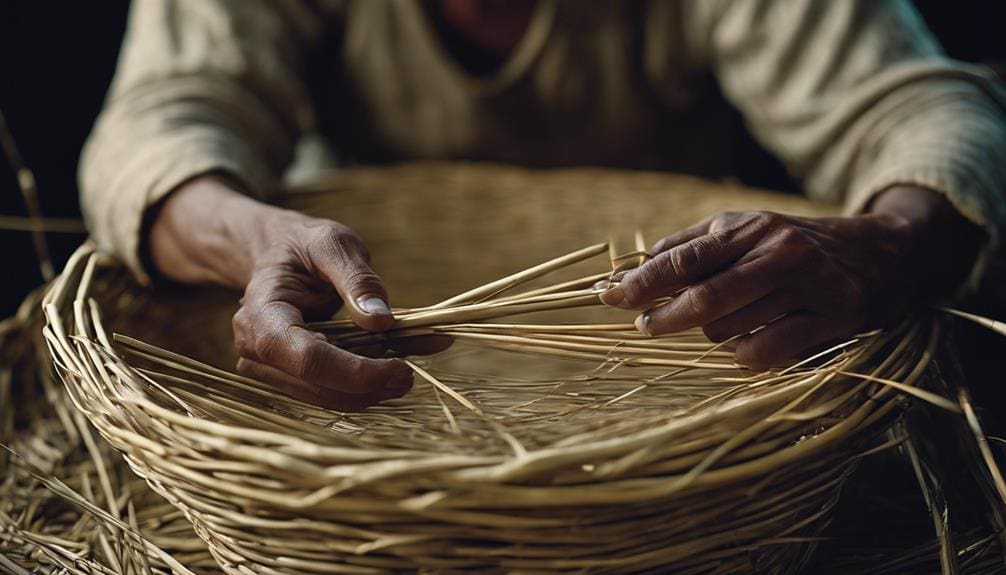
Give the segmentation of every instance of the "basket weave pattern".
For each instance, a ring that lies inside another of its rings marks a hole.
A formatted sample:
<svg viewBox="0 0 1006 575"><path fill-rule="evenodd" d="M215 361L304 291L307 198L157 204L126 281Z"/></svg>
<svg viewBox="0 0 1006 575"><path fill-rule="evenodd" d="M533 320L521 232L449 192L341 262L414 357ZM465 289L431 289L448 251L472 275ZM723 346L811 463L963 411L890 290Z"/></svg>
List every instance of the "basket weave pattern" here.
<svg viewBox="0 0 1006 575"><path fill-rule="evenodd" d="M735 366L696 331L677 336L667 345L694 351L706 367L684 370L617 362L601 367L463 345L418 365L479 410L473 411L421 378L409 396L361 413L338 413L309 406L220 367L230 358L200 361L116 332L102 317L122 303L109 296L129 281L122 269L87 245L75 255L45 300L47 344L73 402L148 484L185 514L225 571L232 573L379 573L420 571L652 573L795 572L805 561L858 457L875 446L905 401L893 386L912 387L924 372L936 334L927 322L916 319L888 332L865 334L813 362L758 375ZM200 346L200 333L190 333L187 344L215 357L220 342ZM355 181L365 189L367 173Z"/></svg>

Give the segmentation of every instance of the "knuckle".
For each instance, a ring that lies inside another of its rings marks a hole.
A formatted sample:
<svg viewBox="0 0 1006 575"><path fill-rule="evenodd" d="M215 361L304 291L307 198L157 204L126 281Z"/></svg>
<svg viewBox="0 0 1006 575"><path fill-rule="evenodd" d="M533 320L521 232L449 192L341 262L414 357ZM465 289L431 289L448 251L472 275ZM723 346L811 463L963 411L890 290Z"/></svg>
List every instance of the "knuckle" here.
<svg viewBox="0 0 1006 575"><path fill-rule="evenodd" d="M803 266L820 263L823 256L817 244L800 229L790 224L786 224L776 232L774 244L777 253L786 261Z"/></svg>
<svg viewBox="0 0 1006 575"><path fill-rule="evenodd" d="M258 309L257 315L265 321L272 323L286 323L292 320L297 308L291 303L287 301L276 299L272 299L260 305Z"/></svg>
<svg viewBox="0 0 1006 575"><path fill-rule="evenodd" d="M231 322L235 333L241 332L242 333L247 331L249 327L249 313L246 306L242 306L233 316Z"/></svg>
<svg viewBox="0 0 1006 575"><path fill-rule="evenodd" d="M730 226L737 218L737 214L734 212L721 211L714 214L710 217L709 224L709 232L716 232Z"/></svg>
<svg viewBox="0 0 1006 575"><path fill-rule="evenodd" d="M682 273L682 269L690 265L681 263L681 257L689 257L688 255L682 256L681 251L692 253L688 243L664 252L643 267L639 268L624 279L622 283L625 298L627 303L633 307L647 303L652 298L653 294L661 285L669 282Z"/></svg>
<svg viewBox="0 0 1006 575"><path fill-rule="evenodd" d="M232 318L232 329L234 337L235 348L239 356L244 357L248 357L254 354L253 344L251 335L250 322L248 316L249 313L246 307L242 307L238 311Z"/></svg>
<svg viewBox="0 0 1006 575"><path fill-rule="evenodd" d="M369 260L369 251L364 241L354 231L347 228L344 228L337 237L339 244L343 246L347 251L351 251Z"/></svg>
<svg viewBox="0 0 1006 575"><path fill-rule="evenodd" d="M370 255L366 245L354 230L336 222L326 222L325 226L320 226L309 242L310 247L326 255L336 255L344 257L351 256L361 257L364 261L369 261Z"/></svg>
<svg viewBox="0 0 1006 575"><path fill-rule="evenodd" d="M664 260L665 273L671 276L687 276L701 264L701 257L698 246L699 240L684 244L675 249L668 252L668 257Z"/></svg>
<svg viewBox="0 0 1006 575"><path fill-rule="evenodd" d="M235 333L234 341L235 349L239 357L246 358L256 358L254 345L252 339Z"/></svg>
<svg viewBox="0 0 1006 575"><path fill-rule="evenodd" d="M694 317L703 317L715 306L716 298L716 289L708 284L698 284L687 289L681 296L685 298L686 310Z"/></svg>
<svg viewBox="0 0 1006 575"><path fill-rule="evenodd" d="M799 229L791 225L786 224L779 227L778 231L776 233L778 241L784 245L792 247L795 246L802 246L807 244L807 238Z"/></svg>
<svg viewBox="0 0 1006 575"><path fill-rule="evenodd" d="M303 381L309 381L319 370L324 358L324 351L320 344L307 345L301 350L296 355L292 365L292 375Z"/></svg>
<svg viewBox="0 0 1006 575"><path fill-rule="evenodd" d="M265 306L269 302L282 298L291 289L291 280L296 276L289 267L278 265L268 265L254 271L252 278L246 286L243 307L248 322L253 324L261 320Z"/></svg>
<svg viewBox="0 0 1006 575"><path fill-rule="evenodd" d="M768 227L773 227L784 223L784 220L781 215L775 212L764 210L753 212L752 217L754 221Z"/></svg>
<svg viewBox="0 0 1006 575"><path fill-rule="evenodd" d="M657 273L652 267L645 267L624 278L621 284L626 303L631 306L637 306L644 303L645 294L649 289L653 282L651 278Z"/></svg>
<svg viewBox="0 0 1006 575"><path fill-rule="evenodd" d="M351 254L361 258L365 261L370 262L370 253L365 243L356 232L349 228L342 226L336 234L334 238L335 243L340 247L342 252L347 254Z"/></svg>
<svg viewBox="0 0 1006 575"><path fill-rule="evenodd" d="M235 349L239 357L248 358L254 358L255 353L254 348L250 338L244 337L235 333L234 341Z"/></svg>
<svg viewBox="0 0 1006 575"><path fill-rule="evenodd" d="M374 272L368 269L355 268L347 271L344 276L343 279L348 290L353 293L381 291L382 282L379 276Z"/></svg>
<svg viewBox="0 0 1006 575"><path fill-rule="evenodd" d="M708 281L693 286L688 290L693 292L693 297L697 304L707 309L714 306L720 301L723 294L722 288L717 281Z"/></svg>
<svg viewBox="0 0 1006 575"><path fill-rule="evenodd" d="M254 338L253 345L254 352L256 356L266 361L270 361L276 358L279 349L284 345L285 341L281 335L273 331L265 331L256 334Z"/></svg>

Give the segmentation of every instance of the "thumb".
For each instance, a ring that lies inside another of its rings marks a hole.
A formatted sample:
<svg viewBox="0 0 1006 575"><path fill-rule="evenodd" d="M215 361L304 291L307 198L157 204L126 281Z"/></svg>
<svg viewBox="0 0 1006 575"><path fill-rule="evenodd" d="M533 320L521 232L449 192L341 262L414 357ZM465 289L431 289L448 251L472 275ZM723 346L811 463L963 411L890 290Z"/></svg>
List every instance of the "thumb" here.
<svg viewBox="0 0 1006 575"><path fill-rule="evenodd" d="M395 321L389 306L387 292L381 278L373 271L368 262L369 258L366 248L358 237L350 232L341 234L333 241L324 243L326 247L311 255L315 269L335 287L346 306L351 319L362 328L368 331L383 331L392 327Z"/></svg>

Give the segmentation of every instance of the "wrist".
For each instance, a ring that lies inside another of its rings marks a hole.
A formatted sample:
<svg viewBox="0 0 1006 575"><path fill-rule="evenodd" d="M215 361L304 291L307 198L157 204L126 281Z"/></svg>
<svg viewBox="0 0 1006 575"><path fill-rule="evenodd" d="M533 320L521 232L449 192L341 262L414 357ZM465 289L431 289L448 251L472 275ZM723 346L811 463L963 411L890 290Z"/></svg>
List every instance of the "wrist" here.
<svg viewBox="0 0 1006 575"><path fill-rule="evenodd" d="M185 283L210 283L240 288L246 284L256 256L271 242L269 236L273 226L268 224L280 210L257 201L245 194L240 183L224 176L209 174L190 179L171 192L157 209L148 234L149 258L154 267L165 277Z"/></svg>
<svg viewBox="0 0 1006 575"><path fill-rule="evenodd" d="M898 230L906 243L905 251L922 299L929 300L949 296L965 282L979 252L984 235L982 229L959 213L943 194L927 189L908 185L892 187L878 195L869 206L867 217L878 218L893 230Z"/></svg>

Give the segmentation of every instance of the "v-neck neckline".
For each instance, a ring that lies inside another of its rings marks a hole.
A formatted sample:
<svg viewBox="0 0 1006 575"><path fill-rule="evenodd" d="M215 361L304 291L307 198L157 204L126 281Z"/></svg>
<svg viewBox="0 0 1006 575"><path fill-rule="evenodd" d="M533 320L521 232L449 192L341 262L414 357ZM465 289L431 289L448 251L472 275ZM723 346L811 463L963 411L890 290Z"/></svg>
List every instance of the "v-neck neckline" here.
<svg viewBox="0 0 1006 575"><path fill-rule="evenodd" d="M519 41L495 71L484 75L476 75L467 71L447 47L431 16L420 2L403 2L412 12L411 19L418 24L426 49L432 53L449 75L472 92L484 95L498 92L510 85L528 68L540 51L552 29L558 0L538 0L529 20L527 27Z"/></svg>

